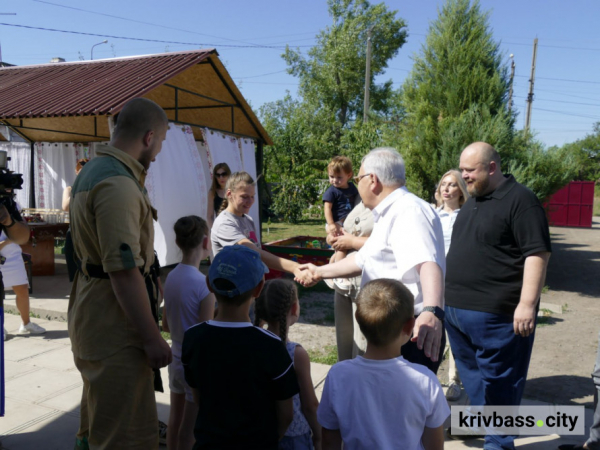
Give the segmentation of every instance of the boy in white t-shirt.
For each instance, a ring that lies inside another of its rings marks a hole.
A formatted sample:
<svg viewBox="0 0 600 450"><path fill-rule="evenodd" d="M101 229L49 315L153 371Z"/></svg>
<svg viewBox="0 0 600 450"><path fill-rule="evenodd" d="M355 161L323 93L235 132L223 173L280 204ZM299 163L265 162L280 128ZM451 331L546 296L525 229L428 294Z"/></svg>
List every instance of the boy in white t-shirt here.
<svg viewBox="0 0 600 450"><path fill-rule="evenodd" d="M401 356L401 346L409 340L414 326L414 296L400 281L389 279L377 279L366 284L361 290L357 299L356 320L367 341L367 350L363 357L344 361L334 365L327 376L318 413L318 419L323 428L322 437L323 449L341 449L343 441L343 450L362 449L372 449L435 450L442 449L444 444L443 424L450 413L441 385L434 374L425 366L408 362Z"/></svg>

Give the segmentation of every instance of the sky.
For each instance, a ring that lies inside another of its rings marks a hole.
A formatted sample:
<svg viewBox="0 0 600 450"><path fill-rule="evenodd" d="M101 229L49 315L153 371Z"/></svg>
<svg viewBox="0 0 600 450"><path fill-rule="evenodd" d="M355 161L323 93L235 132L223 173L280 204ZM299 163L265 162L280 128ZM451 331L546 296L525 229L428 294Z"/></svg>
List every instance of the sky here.
<svg viewBox="0 0 600 450"><path fill-rule="evenodd" d="M326 0L169 0L104 0L100 2L84 0L0 0L0 41L3 62L19 65L47 64L54 57L61 57L68 61L89 60L93 49L93 59L100 59L216 47L222 62L256 113L261 105L284 98L288 90L295 97L299 81L286 73L286 63L281 57L286 45L306 53L316 43L315 36L331 23ZM480 0L481 9L490 13L489 23L507 64L512 53L516 65L514 83L514 108L518 111L517 128L524 127L527 95L531 70L534 37L538 43L531 125L539 140L547 146L560 145L580 139L593 132L593 124L600 121L600 38L597 30L600 6L599 0ZM412 67L414 56L420 54L430 23L436 19L444 0L386 0L385 4L406 22L408 34L407 41L376 82L392 79L395 88L400 87ZM108 43L94 46L106 39Z"/></svg>

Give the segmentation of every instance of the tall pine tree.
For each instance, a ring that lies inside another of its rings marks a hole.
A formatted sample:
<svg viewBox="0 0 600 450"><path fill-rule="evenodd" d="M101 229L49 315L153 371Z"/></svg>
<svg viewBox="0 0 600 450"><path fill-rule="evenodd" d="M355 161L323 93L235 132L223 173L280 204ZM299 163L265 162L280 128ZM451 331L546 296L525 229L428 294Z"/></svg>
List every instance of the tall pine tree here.
<svg viewBox="0 0 600 450"><path fill-rule="evenodd" d="M494 41L488 22L488 14L481 11L477 0L448 0L439 12L437 20L432 23L425 43L420 54L415 57L413 69L401 89L401 100L405 115L404 124L398 138L398 145L405 158L411 189L424 198L431 198L439 177L449 169L457 167L460 153L465 146L474 141L487 141L507 156L511 151L514 134L514 116L507 110L507 96L509 85L507 67L503 64L498 42Z"/></svg>

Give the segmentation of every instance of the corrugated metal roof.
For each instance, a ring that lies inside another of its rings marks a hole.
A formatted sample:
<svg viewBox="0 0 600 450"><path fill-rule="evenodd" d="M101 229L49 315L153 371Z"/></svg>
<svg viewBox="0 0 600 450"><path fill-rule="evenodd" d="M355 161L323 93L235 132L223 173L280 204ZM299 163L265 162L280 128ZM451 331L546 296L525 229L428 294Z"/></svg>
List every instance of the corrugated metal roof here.
<svg viewBox="0 0 600 450"><path fill-rule="evenodd" d="M142 96L193 65L198 63L217 52L213 49L202 50L103 60L9 67L0 69L0 119L30 118L99 115L115 115L130 98Z"/></svg>

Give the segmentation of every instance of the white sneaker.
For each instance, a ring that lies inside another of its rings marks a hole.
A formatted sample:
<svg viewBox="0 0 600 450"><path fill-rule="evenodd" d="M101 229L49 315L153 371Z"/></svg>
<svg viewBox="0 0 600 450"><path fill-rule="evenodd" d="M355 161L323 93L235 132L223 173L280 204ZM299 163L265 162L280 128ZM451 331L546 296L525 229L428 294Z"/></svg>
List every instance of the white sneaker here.
<svg viewBox="0 0 600 450"><path fill-rule="evenodd" d="M35 335L42 334L46 332L46 329L43 328L36 324L32 322L30 322L26 325L21 324L21 325L18 332L19 335Z"/></svg>

